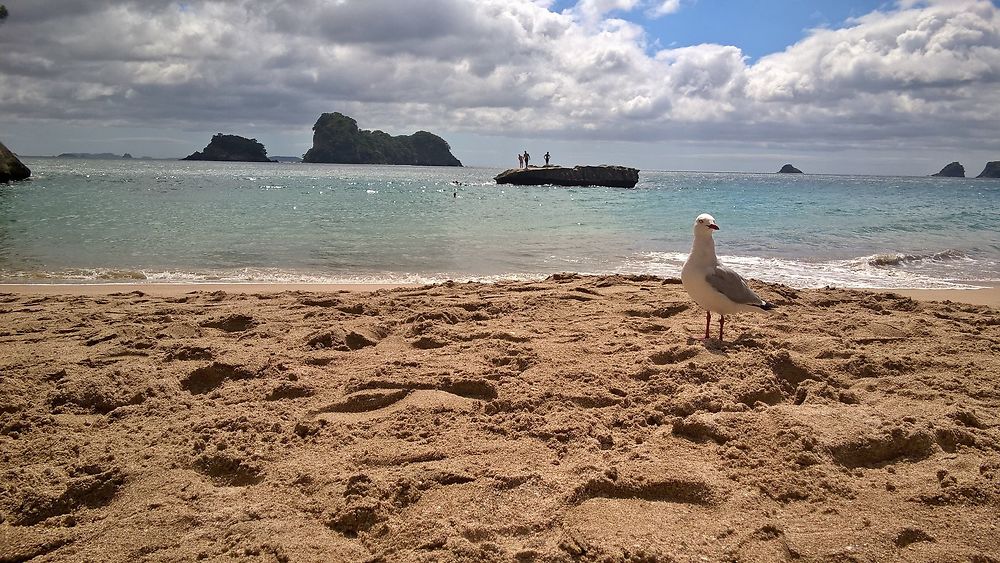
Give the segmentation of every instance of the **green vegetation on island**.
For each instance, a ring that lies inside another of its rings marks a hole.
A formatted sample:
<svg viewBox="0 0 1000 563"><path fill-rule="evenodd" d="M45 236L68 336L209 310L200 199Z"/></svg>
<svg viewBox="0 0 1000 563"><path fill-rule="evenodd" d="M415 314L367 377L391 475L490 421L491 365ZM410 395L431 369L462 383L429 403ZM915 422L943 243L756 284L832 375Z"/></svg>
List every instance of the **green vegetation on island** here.
<svg viewBox="0 0 1000 563"><path fill-rule="evenodd" d="M203 151L196 152L182 159L183 160L221 161L250 162L270 162L264 145L254 139L248 139L240 136L218 133L212 137L210 142Z"/></svg>
<svg viewBox="0 0 1000 563"><path fill-rule="evenodd" d="M374 164L387 164L433 166L462 166L461 162L451 153L449 144L441 137L425 131L419 131L411 135L392 136L382 131L360 130L355 120L338 112L322 114L314 126L313 147L304 154L303 161L309 163Z"/></svg>

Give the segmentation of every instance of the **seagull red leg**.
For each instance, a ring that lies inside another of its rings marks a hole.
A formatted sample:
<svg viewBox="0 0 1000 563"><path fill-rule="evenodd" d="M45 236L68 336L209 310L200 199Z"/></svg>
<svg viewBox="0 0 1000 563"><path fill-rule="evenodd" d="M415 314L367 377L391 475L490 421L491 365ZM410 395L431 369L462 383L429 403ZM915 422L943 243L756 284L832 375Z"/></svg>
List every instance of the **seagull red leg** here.
<svg viewBox="0 0 1000 563"><path fill-rule="evenodd" d="M704 339L707 340L710 338L710 331L711 315L710 311L706 311L706 326Z"/></svg>
<svg viewBox="0 0 1000 563"><path fill-rule="evenodd" d="M722 342L723 340L723 333L724 317L725 316L720 314L719 325L719 341Z"/></svg>

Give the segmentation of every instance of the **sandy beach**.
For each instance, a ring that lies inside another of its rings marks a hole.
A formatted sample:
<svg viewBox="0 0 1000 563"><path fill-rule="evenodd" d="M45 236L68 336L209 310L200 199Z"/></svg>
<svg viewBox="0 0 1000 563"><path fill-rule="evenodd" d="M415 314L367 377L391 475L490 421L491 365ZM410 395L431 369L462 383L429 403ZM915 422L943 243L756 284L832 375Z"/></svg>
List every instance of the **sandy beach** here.
<svg viewBox="0 0 1000 563"><path fill-rule="evenodd" d="M0 287L0 561L668 561L1000 561L1000 313L997 288L940 293L810 289L753 283L755 290L779 307L772 314L727 317L725 342L698 340L705 318L675 281L646 276L593 277L564 274L539 282L372 287L167 285Z"/></svg>

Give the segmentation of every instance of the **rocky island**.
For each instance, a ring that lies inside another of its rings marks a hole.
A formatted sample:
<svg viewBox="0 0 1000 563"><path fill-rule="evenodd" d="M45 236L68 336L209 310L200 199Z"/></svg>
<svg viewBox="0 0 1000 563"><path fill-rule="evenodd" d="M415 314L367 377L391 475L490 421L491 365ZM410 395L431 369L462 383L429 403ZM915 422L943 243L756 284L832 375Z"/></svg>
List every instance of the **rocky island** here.
<svg viewBox="0 0 1000 563"><path fill-rule="evenodd" d="M572 168L556 166L532 167L506 170L495 177L497 184L530 185L587 186L599 186L629 188L633 188L638 181L638 169L621 166L603 166L576 166Z"/></svg>
<svg viewBox="0 0 1000 563"><path fill-rule="evenodd" d="M382 131L360 130L355 120L338 112L322 114L314 126L313 146L303 156L304 163L375 164L438 166L462 166L461 162L450 153L450 145L441 137L425 131L419 131L411 135L392 136Z"/></svg>
<svg viewBox="0 0 1000 563"><path fill-rule="evenodd" d="M1000 161L989 161L986 165L983 171L977 178L1000 178Z"/></svg>
<svg viewBox="0 0 1000 563"><path fill-rule="evenodd" d="M122 155L111 153L69 153L61 153L54 158L84 159L97 160L108 160L129 159L133 158L129 153L125 153Z"/></svg>
<svg viewBox="0 0 1000 563"><path fill-rule="evenodd" d="M26 179L30 176L31 172L7 147L0 143L0 183L4 183Z"/></svg>
<svg viewBox="0 0 1000 563"><path fill-rule="evenodd" d="M235 135L226 135L219 133L212 137L210 142L203 151L194 153L180 160L220 161L251 162L271 162L267 156L265 147L255 139L249 139Z"/></svg>
<svg viewBox="0 0 1000 563"><path fill-rule="evenodd" d="M785 164L777 173L787 173L802 174L802 171L790 164Z"/></svg>
<svg viewBox="0 0 1000 563"><path fill-rule="evenodd" d="M959 162L955 161L955 162L950 163L940 170L938 173L932 174L932 177L954 177L965 178L965 169Z"/></svg>

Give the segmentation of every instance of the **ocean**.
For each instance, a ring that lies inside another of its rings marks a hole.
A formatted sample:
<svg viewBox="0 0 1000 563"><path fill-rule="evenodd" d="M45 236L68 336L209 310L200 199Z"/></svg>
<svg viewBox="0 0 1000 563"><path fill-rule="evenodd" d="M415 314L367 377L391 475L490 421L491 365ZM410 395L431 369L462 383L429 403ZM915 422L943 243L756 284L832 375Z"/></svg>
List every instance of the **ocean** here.
<svg viewBox="0 0 1000 563"><path fill-rule="evenodd" d="M800 287L969 288L1000 284L1000 180L939 178L641 171L636 189L497 186L492 179L501 169L434 167L25 158L33 179L0 187L0 283L238 282L399 283L543 278L558 271L593 274L632 273L677 276L691 244L693 219L702 212L712 213L722 228L715 234L719 256L745 276Z"/></svg>

